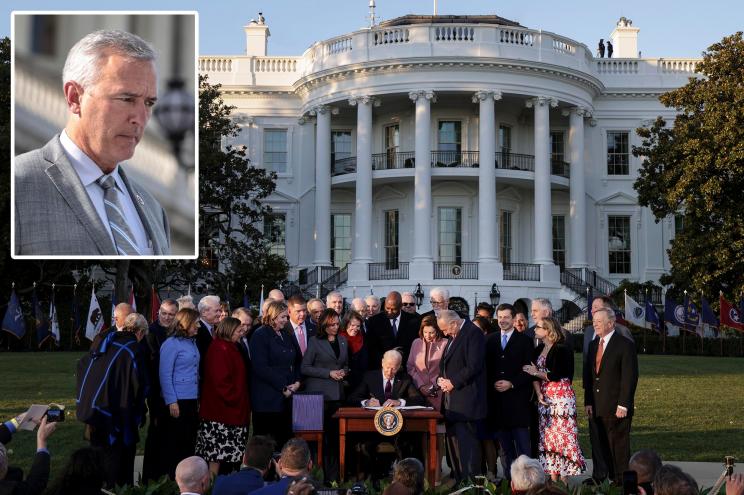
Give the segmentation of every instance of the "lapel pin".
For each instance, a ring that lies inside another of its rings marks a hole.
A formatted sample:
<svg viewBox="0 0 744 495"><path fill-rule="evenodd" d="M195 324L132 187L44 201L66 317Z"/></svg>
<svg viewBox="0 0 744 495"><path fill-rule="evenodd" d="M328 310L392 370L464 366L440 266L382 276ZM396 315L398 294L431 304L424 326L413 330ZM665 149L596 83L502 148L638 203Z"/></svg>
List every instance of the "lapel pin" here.
<svg viewBox="0 0 744 495"><path fill-rule="evenodd" d="M135 194L137 195L135 196L138 203L143 207L145 206L144 200L142 198L139 194Z"/></svg>

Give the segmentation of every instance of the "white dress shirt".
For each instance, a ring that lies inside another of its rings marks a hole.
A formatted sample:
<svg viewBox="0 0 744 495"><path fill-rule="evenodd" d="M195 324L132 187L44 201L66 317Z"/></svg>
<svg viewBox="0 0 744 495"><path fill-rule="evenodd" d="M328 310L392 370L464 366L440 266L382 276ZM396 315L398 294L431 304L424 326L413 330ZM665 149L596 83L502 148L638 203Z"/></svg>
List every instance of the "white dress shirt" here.
<svg viewBox="0 0 744 495"><path fill-rule="evenodd" d="M104 225L112 241L115 246L114 238L110 228L104 202L104 190L96 181L104 174L95 162L82 151L71 139L65 131L60 134L60 142L64 150ZM109 175L114 178L127 224L133 235L138 248L143 255L150 255L154 253L144 226L126 186L119 173L118 166Z"/></svg>
<svg viewBox="0 0 744 495"><path fill-rule="evenodd" d="M382 378L383 382L383 392L388 381L390 381L391 391L394 387L395 381L396 381L395 377L389 380L384 376L384 372L381 371ZM406 403L405 399L400 398L391 400L397 400L401 403L399 407L404 407ZM381 406L384 404L385 400L384 396L380 398L374 397L379 401ZM367 406L369 399L360 401L363 408Z"/></svg>

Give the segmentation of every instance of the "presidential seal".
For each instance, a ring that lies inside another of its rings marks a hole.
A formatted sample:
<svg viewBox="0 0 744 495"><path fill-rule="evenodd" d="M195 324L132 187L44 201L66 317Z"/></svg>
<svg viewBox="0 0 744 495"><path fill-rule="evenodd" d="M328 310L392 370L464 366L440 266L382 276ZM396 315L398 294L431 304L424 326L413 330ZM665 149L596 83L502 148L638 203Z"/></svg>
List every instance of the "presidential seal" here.
<svg viewBox="0 0 744 495"><path fill-rule="evenodd" d="M400 432L403 426L403 417L400 411L392 407L385 407L379 410L378 410L374 417L374 424L376 429L381 435L388 436L393 436Z"/></svg>

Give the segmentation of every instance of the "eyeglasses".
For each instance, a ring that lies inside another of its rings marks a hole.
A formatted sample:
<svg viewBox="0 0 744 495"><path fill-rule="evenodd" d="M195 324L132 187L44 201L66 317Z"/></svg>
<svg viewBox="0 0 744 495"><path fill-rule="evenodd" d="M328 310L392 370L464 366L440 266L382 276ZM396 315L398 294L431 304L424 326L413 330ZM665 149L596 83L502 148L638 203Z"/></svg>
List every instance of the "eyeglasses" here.
<svg viewBox="0 0 744 495"><path fill-rule="evenodd" d="M432 299L430 299L430 304L433 305L441 305L445 304L445 301L439 301Z"/></svg>
<svg viewBox="0 0 744 495"><path fill-rule="evenodd" d="M404 302L403 301L402 306L410 307L415 306L415 303L411 302Z"/></svg>

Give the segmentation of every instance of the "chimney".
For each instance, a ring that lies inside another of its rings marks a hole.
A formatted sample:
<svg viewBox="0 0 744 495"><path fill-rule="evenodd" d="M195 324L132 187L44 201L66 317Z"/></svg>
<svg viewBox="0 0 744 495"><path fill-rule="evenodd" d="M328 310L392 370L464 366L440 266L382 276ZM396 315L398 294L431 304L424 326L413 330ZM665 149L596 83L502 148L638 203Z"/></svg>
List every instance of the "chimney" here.
<svg viewBox="0 0 744 495"><path fill-rule="evenodd" d="M639 58L638 43L638 33L640 29L632 26L632 20L621 16L610 36L611 41L614 49L613 58Z"/></svg>
<svg viewBox="0 0 744 495"><path fill-rule="evenodd" d="M259 21L254 20L252 19L244 28L246 36L246 55L251 56L267 56L268 39L270 35L269 27L265 23L263 16L259 12Z"/></svg>

